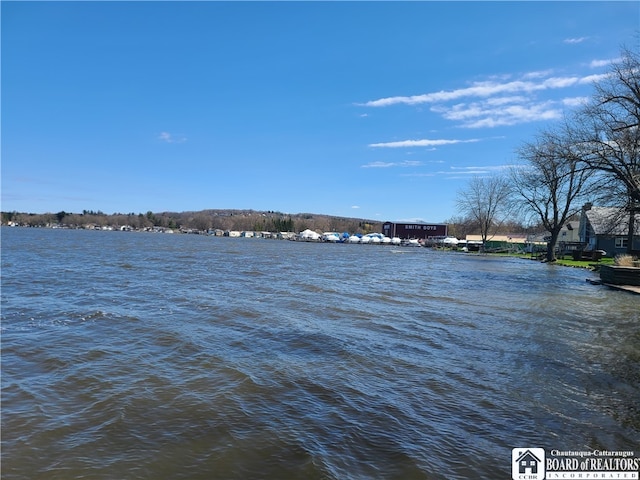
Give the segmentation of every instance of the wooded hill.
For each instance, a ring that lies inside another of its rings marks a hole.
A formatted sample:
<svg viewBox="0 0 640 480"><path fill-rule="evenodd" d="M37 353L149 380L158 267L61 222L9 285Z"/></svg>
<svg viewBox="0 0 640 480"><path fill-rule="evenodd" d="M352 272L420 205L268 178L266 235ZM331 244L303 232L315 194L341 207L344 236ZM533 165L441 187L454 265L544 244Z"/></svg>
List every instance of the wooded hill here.
<svg viewBox="0 0 640 480"><path fill-rule="evenodd" d="M150 211L145 214L140 213L119 214L106 214L100 211L85 210L81 213L70 213L64 212L40 214L9 212L2 212L2 224L6 225L10 222L26 226L64 226L72 228L80 228L90 226L121 228L126 226L136 229L158 227L189 230L206 231L215 229L245 231L298 232L308 229L320 232L330 232L368 233L381 231L381 221L342 217L319 214L303 213L291 214L273 211L264 211L225 209L211 209L194 212L167 212L155 213Z"/></svg>

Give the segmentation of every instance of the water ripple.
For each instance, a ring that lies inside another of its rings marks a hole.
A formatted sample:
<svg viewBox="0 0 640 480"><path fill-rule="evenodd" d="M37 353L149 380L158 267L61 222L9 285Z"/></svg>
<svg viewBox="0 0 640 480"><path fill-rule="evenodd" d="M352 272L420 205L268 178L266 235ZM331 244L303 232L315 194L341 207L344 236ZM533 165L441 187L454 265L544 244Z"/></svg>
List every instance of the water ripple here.
<svg viewBox="0 0 640 480"><path fill-rule="evenodd" d="M2 419L3 479L148 478L469 479L509 478L511 447L525 445L564 449L579 448L634 449L640 442L640 305L636 297L594 287L583 280L591 273L520 260L444 253L419 248L398 256L385 247L322 244L109 232L13 229L3 233L2 270Z"/></svg>

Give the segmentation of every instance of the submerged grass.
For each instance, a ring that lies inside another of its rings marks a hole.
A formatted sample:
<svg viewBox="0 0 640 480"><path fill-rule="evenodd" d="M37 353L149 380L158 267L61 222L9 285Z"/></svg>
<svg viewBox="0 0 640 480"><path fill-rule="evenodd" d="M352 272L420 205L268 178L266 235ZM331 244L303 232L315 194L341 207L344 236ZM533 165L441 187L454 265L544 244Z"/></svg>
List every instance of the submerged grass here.
<svg viewBox="0 0 640 480"><path fill-rule="evenodd" d="M614 265L614 259L606 257L596 262L592 260L570 260L558 259L556 263L560 265L574 267L591 269L596 270L602 265Z"/></svg>
<svg viewBox="0 0 640 480"><path fill-rule="evenodd" d="M598 261L594 261L590 259L582 260L578 260L559 258L554 263L558 265L579 268L583 268L593 270L598 270L601 265L613 265L615 258L604 257ZM530 260L542 261L544 258L533 256L529 253L497 253L495 254L488 254L491 255L520 258Z"/></svg>

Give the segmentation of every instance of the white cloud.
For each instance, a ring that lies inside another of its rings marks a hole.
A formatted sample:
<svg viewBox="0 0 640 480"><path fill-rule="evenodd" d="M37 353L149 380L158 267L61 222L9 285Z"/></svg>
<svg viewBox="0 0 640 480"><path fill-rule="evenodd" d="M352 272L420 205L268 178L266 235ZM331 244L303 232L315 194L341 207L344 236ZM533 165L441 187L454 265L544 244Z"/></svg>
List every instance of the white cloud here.
<svg viewBox="0 0 640 480"><path fill-rule="evenodd" d="M420 161L408 160L409 161L397 162L372 162L368 164L362 165L362 168L378 168L401 167L416 167L424 164Z"/></svg>
<svg viewBox="0 0 640 480"><path fill-rule="evenodd" d="M524 96L509 96L505 97L500 97L487 99L486 102L487 105L497 106L510 104L517 103L521 103L527 101L527 98Z"/></svg>
<svg viewBox="0 0 640 480"><path fill-rule="evenodd" d="M411 96L399 96L383 98L366 102L362 105L372 107L384 107L399 104L414 105L426 103L436 103L456 100L467 97L476 97L485 98L500 94L527 93L551 89L563 88L580 83L584 83L585 80L578 77L551 77L538 82L527 80L515 80L504 83L493 81L475 82L469 87L447 91L443 91Z"/></svg>
<svg viewBox="0 0 640 480"><path fill-rule="evenodd" d="M385 162L375 161L377 162L372 162L368 164L362 165L362 168L388 168L393 166L396 164L392 163Z"/></svg>
<svg viewBox="0 0 640 480"><path fill-rule="evenodd" d="M566 88L577 84L581 80L577 77L552 77L545 80L540 84L539 89L545 89L549 88L551 89L562 88Z"/></svg>
<svg viewBox="0 0 640 480"><path fill-rule="evenodd" d="M584 105L589 101L589 97L568 97L570 98L565 98L562 100L562 104L568 107L579 107Z"/></svg>
<svg viewBox="0 0 640 480"><path fill-rule="evenodd" d="M452 166L447 170L441 170L433 172L419 173L411 173L399 175L403 177L432 177L436 176L443 177L447 179L455 178L458 179L469 178L469 176L476 176L493 175L498 172L501 172L510 167L507 165L488 165L484 166L480 165L481 166L472 166L460 167Z"/></svg>
<svg viewBox="0 0 640 480"><path fill-rule="evenodd" d="M568 38L564 40L564 43L571 44L577 44L582 43L587 40L588 40L589 37L579 37L575 38Z"/></svg>
<svg viewBox="0 0 640 480"><path fill-rule="evenodd" d="M412 167L421 166L422 164L422 162L421 161L413 160L408 160L403 162L399 165L406 167Z"/></svg>
<svg viewBox="0 0 640 480"><path fill-rule="evenodd" d="M432 177L436 176L436 173L432 173L414 173L400 174L401 177Z"/></svg>
<svg viewBox="0 0 640 480"><path fill-rule="evenodd" d="M369 101L360 105L371 107L384 107L401 104L410 106L428 103L436 104L454 101L472 97L483 99L503 95L507 98L523 98L522 94L531 94L548 90L562 89L578 85L587 84L601 79L607 75L569 76L558 76L550 77L551 70L526 73L521 79L506 81L490 80L473 83L468 87L447 91L443 90L419 95L387 97Z"/></svg>
<svg viewBox="0 0 640 480"><path fill-rule="evenodd" d="M525 79L531 79L542 78L547 77L552 74L552 70L545 70L541 71L536 71L525 73L522 78Z"/></svg>
<svg viewBox="0 0 640 480"><path fill-rule="evenodd" d="M360 209L361 207L357 205L353 205L352 207L351 205L351 209Z"/></svg>
<svg viewBox="0 0 640 480"><path fill-rule="evenodd" d="M455 140L439 139L435 140L429 139L420 139L418 140L406 140L400 141L369 144L369 147L378 148L395 148L418 147L429 147L462 143L478 142L478 139L460 140Z"/></svg>
<svg viewBox="0 0 640 480"><path fill-rule="evenodd" d="M577 74L559 75L551 69L525 72L518 77L513 75L493 76L481 81L476 81L462 88L429 92L418 95L385 97L368 101L360 106L383 108L396 105L402 105L418 107L424 104L430 105L430 111L435 113L463 128L490 128L561 119L565 109L578 107L584 102L583 93L578 87L587 86L606 78L608 74ZM371 143L368 147L377 148L391 148L434 147L478 140L450 140L409 139L400 141ZM593 69L608 64L611 60L593 60L590 65ZM584 41L584 39L574 39L574 41Z"/></svg>
<svg viewBox="0 0 640 480"><path fill-rule="evenodd" d="M511 166L507 165L486 165L484 166L467 166L463 167L451 166L450 169L454 171L461 172L459 171L468 172L473 172L480 171L485 173L505 170Z"/></svg>
<svg viewBox="0 0 640 480"><path fill-rule="evenodd" d="M609 76L610 75L606 73L604 74L597 74L586 76L580 79L580 84L588 84L601 81L602 80Z"/></svg>
<svg viewBox="0 0 640 480"><path fill-rule="evenodd" d="M398 104L414 105L426 103L433 103L451 101L466 97L487 97L498 94L505 93L509 93L535 90L536 84L532 82L518 80L504 83L493 81L475 82L469 87L448 91L442 91L419 95L390 97L366 102L363 106L378 107L383 107Z"/></svg>
<svg viewBox="0 0 640 480"><path fill-rule="evenodd" d="M187 138L183 135L179 134L179 135L172 134L168 132L162 132L158 135L158 139L167 143L182 143L186 142Z"/></svg>
<svg viewBox="0 0 640 480"><path fill-rule="evenodd" d="M554 102L527 103L525 99L517 97L500 99L503 101L494 102L490 100L465 104L458 104L451 107L433 107L433 111L441 114L445 119L460 122L462 127L471 128L492 127L517 124L543 120L552 120L561 118L562 110L556 107Z"/></svg>
<svg viewBox="0 0 640 480"><path fill-rule="evenodd" d="M607 59L605 60L592 60L589 65L589 67L594 68L598 68L605 67L609 65L616 60Z"/></svg>

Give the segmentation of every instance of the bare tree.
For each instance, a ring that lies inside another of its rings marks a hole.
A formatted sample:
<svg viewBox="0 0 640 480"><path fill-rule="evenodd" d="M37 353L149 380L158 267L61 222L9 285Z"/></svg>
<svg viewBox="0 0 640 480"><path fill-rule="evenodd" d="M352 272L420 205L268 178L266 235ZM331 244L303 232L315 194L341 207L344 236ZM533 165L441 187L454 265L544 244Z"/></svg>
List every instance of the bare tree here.
<svg viewBox="0 0 640 480"><path fill-rule="evenodd" d="M609 204L617 205L627 211L629 217L628 246L632 249L635 213L640 212L640 54L629 49L623 49L621 61L613 64L608 75L595 84L595 93L589 103L577 113L572 132L572 136L576 151L591 169L604 173L602 180L602 189Z"/></svg>
<svg viewBox="0 0 640 480"><path fill-rule="evenodd" d="M543 131L534 141L523 144L518 151L518 156L524 162L511 170L510 180L514 194L514 202L520 205L551 234L547 244L546 261L551 262L556 260L555 250L561 230L571 216L578 212L589 197L592 173L575 153L566 136L552 131Z"/></svg>
<svg viewBox="0 0 640 480"><path fill-rule="evenodd" d="M444 221L448 226L448 234L453 236L459 239L464 239L466 235L471 234L475 231L477 231L474 220L467 217L458 216L454 216Z"/></svg>
<svg viewBox="0 0 640 480"><path fill-rule="evenodd" d="M508 206L508 200L510 192L508 183L504 177L475 177L470 180L467 188L458 192L458 197L457 204L460 211L463 215L472 219L477 223L482 239L483 249L487 240L495 234L506 217Z"/></svg>

